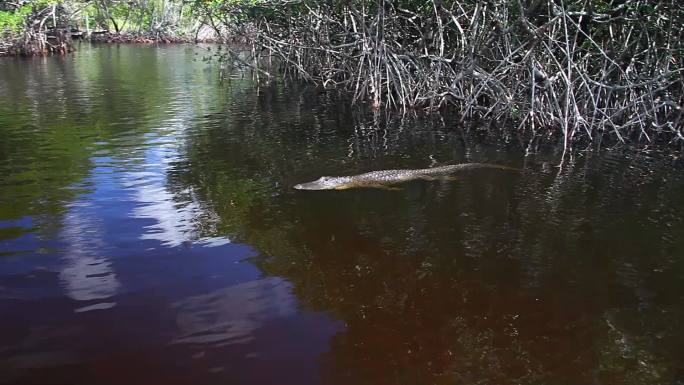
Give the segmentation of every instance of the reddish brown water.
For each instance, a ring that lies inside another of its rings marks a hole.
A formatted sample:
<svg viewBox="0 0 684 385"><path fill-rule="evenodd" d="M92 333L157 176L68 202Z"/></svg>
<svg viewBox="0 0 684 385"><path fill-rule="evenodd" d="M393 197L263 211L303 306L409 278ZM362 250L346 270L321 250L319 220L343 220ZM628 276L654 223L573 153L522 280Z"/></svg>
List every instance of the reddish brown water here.
<svg viewBox="0 0 684 385"><path fill-rule="evenodd" d="M524 158L525 146L512 137L462 132L436 119L398 120L359 115L333 95L280 84L256 87L247 75L236 73L221 85L216 64L197 60L204 52L194 47L83 46L75 56L0 60L0 384L189 384L683 384L684 360L684 174L680 164L666 156L630 152L616 148L573 152L562 169L555 167L561 154L546 150ZM518 167L524 171L475 170L459 174L456 181L409 182L398 190L295 191L292 185L324 175L346 175L387 168L418 168L460 162L486 162Z"/></svg>

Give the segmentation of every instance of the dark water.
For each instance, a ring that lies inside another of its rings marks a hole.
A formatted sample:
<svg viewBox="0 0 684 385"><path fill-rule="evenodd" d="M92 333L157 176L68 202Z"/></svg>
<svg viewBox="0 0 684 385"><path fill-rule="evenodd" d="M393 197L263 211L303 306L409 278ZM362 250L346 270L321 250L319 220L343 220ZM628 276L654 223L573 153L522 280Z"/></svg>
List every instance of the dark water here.
<svg viewBox="0 0 684 385"><path fill-rule="evenodd" d="M465 133L438 119L407 120L360 114L335 95L279 84L256 87L249 77L238 73L219 85L217 65L201 61L202 51L193 47L84 46L75 56L0 60L0 384L683 384L684 375L684 173L669 157L614 149L576 151L559 170L557 151L543 151L524 158L524 146L514 136ZM412 182L399 191L361 190L310 192L292 190L291 185L326 175L350 174L385 168L408 168L467 161L497 163L523 168L522 172L482 170L460 174L457 181Z"/></svg>

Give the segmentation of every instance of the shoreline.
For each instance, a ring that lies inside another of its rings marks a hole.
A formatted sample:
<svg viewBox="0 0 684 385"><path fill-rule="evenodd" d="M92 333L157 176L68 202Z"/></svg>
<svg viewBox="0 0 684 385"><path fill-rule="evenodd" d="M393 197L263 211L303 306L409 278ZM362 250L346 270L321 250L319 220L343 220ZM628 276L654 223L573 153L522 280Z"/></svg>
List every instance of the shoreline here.
<svg viewBox="0 0 684 385"><path fill-rule="evenodd" d="M108 33L102 34L91 34L90 38L81 39L81 40L93 43L107 43L138 44L178 44L202 42L209 42L204 40L198 41L180 36L170 35L160 35L154 36L153 34L145 33L122 33L118 34Z"/></svg>
<svg viewBox="0 0 684 385"><path fill-rule="evenodd" d="M506 136L515 137L520 141L528 143L528 149L534 154L537 150L531 149L546 145L559 146L567 146L567 151L572 152L583 147L589 147L591 143L597 140L599 147L617 147L624 146L640 152L651 153L661 153L671 157L680 165L684 156L684 142L665 132L650 138L645 137L639 129L632 129L624 132L620 138L616 137L614 132L597 132L591 137L579 136L569 139L567 144L563 145L563 132L554 130L543 132L533 132L525 128L520 129L519 121L510 118L496 119L489 119L478 117L463 117L457 106L447 104L438 108L433 109L417 107L409 110L420 115L458 116L462 125L472 127L473 123L478 122L485 126L490 127L487 132L493 132L492 127L502 126L511 127L518 127L518 130L512 129L506 129ZM119 34L107 33L97 33L88 38L70 39L68 51L58 52L51 52L38 55L26 55L19 53L1 54L4 41L0 40L0 57L9 57L13 56L24 57L63 55L77 51L76 42L85 42L97 45L113 44L150 45L215 44L225 44L229 46L236 44L220 39L190 39L177 36L159 36L155 38L149 34L123 33ZM375 115L381 111L401 115L401 109L374 105L372 100L363 100L350 103L363 110ZM305 82L314 89L330 92L334 90L351 96L346 88L338 87L329 88L317 82ZM286 79L292 81L302 81L295 77Z"/></svg>
<svg viewBox="0 0 684 385"><path fill-rule="evenodd" d="M119 34L109 33L96 33L86 38L71 38L60 41L59 45L51 45L43 51L34 51L30 53L24 52L21 45L22 36L15 36L0 38L0 57L29 57L40 56L63 55L74 52L75 43L81 41L96 44L186 44L209 43L221 43L220 39L207 38L203 39L195 39L171 35L160 35L156 36L146 33L123 33Z"/></svg>

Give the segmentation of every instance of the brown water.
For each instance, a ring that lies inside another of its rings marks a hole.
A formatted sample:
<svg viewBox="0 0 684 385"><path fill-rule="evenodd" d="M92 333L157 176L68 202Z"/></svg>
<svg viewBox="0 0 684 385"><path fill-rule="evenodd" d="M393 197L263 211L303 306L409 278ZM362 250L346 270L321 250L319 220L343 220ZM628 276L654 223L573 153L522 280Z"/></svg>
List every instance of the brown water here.
<svg viewBox="0 0 684 385"><path fill-rule="evenodd" d="M555 167L561 154L549 149L524 157L525 145L504 134L465 133L440 119L401 119L361 114L333 94L278 83L259 87L238 71L220 85L217 65L200 60L205 52L195 47L83 46L76 54L64 57L0 60L0 384L683 384L684 377L684 170L669 157L614 148L573 152L562 169ZM488 162L523 168L523 172L476 170L459 174L457 181L409 182L399 190L295 191L292 185L324 175L345 175L386 168L410 168L461 162Z"/></svg>

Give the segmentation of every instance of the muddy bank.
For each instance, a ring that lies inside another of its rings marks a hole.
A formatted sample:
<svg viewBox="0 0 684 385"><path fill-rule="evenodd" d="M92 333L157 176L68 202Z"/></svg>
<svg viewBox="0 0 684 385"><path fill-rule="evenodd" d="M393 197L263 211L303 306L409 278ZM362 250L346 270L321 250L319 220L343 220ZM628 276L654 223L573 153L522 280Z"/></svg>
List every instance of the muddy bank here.
<svg viewBox="0 0 684 385"><path fill-rule="evenodd" d="M123 33L119 34L109 33L92 33L89 40L94 43L115 43L138 44L151 44L158 43L171 44L195 42L193 39L189 39L185 37L167 34L137 33Z"/></svg>
<svg viewBox="0 0 684 385"><path fill-rule="evenodd" d="M51 32L42 35L36 34L28 35L26 34L0 37L0 56L37 56L55 54L66 54L74 51L73 41L71 32L64 30L65 31ZM137 33L125 33L117 34L105 32L106 33L94 33L87 37L79 36L78 39L94 43L113 44L172 44L195 43L212 43L219 41L213 38L195 39L180 36L165 34Z"/></svg>

